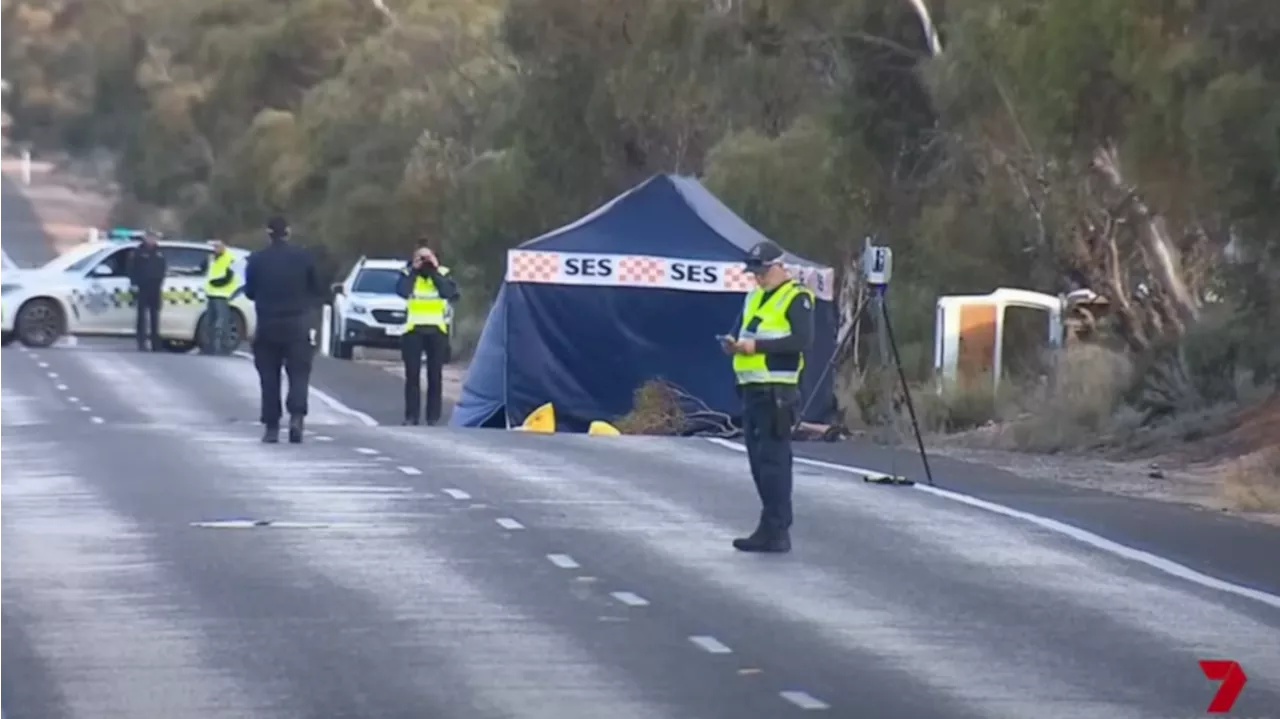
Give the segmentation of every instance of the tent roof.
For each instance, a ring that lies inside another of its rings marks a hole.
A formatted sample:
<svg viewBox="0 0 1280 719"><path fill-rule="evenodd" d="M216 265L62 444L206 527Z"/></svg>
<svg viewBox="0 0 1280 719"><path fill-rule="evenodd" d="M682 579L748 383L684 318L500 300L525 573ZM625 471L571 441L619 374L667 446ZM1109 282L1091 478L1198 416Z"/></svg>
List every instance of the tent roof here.
<svg viewBox="0 0 1280 719"><path fill-rule="evenodd" d="M749 249L767 238L740 218L693 177L660 174L629 190L576 221L521 244L519 249L549 251L646 255L701 260L737 262L742 260ZM788 252L784 260L790 264L815 267L825 266Z"/></svg>

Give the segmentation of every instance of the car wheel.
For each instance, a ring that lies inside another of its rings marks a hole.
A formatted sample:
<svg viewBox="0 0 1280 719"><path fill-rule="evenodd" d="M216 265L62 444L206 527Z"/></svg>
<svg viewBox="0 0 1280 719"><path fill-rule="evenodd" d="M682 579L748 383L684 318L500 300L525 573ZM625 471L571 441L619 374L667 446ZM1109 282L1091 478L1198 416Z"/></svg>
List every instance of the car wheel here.
<svg viewBox="0 0 1280 719"><path fill-rule="evenodd" d="M228 338L228 352L233 352L240 348L246 334L246 321L240 310L232 308L232 320ZM197 324L196 335L193 342L197 346L203 348L208 346L209 316L207 311L200 316Z"/></svg>
<svg viewBox="0 0 1280 719"><path fill-rule="evenodd" d="M245 316L237 309L233 309L231 328L228 339L229 343L229 352L233 352L239 349L241 345L244 341L247 333Z"/></svg>
<svg viewBox="0 0 1280 719"><path fill-rule="evenodd" d="M0 346L7 346L12 343L15 338L15 332L5 332L0 334Z"/></svg>
<svg viewBox="0 0 1280 719"><path fill-rule="evenodd" d="M65 318L60 307L55 301L47 299L36 299L27 302L20 309L15 322L15 332L20 342L28 347L45 348L54 344L65 332Z"/></svg>

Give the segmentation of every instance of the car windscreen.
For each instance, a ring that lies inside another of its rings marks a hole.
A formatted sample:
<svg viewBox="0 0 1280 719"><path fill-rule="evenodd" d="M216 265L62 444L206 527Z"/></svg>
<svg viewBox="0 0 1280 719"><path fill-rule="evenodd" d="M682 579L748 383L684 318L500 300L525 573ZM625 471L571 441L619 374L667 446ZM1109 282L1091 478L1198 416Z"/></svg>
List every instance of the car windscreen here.
<svg viewBox="0 0 1280 719"><path fill-rule="evenodd" d="M395 294L400 272L392 269L366 269L359 272L353 284L352 292L357 293L386 294Z"/></svg>
<svg viewBox="0 0 1280 719"><path fill-rule="evenodd" d="M89 251L72 251L54 258L40 268L46 270L72 272L80 272L86 270L103 257L105 252L113 248L102 247Z"/></svg>

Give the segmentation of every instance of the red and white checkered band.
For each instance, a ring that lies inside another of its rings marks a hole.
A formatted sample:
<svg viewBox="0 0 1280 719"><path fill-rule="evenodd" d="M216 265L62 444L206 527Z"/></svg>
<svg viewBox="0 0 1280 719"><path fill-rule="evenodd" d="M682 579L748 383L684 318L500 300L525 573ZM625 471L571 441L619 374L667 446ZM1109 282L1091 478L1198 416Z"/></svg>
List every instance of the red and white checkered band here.
<svg viewBox="0 0 1280 719"><path fill-rule="evenodd" d="M555 282L559 276L560 268L560 256L556 253L511 251L510 256L510 270L509 279L518 282Z"/></svg>
<svg viewBox="0 0 1280 719"><path fill-rule="evenodd" d="M757 285L750 273L746 272L741 262L687 260L650 256L520 250L509 250L506 279L511 282L563 284L581 286L659 288L699 292L744 293L751 291ZM794 277L814 290L818 299L831 300L833 270L826 268L787 266Z"/></svg>
<svg viewBox="0 0 1280 719"><path fill-rule="evenodd" d="M726 267L723 273L723 285L726 290L735 291L748 292L754 289L756 285L751 275L740 264L733 264Z"/></svg>
<svg viewBox="0 0 1280 719"><path fill-rule="evenodd" d="M665 260L658 258L642 256L624 256L618 262L618 283L661 286L666 278L667 264Z"/></svg>

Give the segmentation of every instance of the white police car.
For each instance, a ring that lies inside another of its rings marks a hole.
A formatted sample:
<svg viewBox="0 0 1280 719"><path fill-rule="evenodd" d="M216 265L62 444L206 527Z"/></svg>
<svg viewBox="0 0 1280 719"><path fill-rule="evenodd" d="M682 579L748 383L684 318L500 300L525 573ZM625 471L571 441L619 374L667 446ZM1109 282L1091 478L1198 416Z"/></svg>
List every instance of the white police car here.
<svg viewBox="0 0 1280 719"><path fill-rule="evenodd" d="M26 346L47 348L64 335L91 336L134 336L136 326L135 303L127 274L128 258L139 243L136 232L115 239L83 243L41 267L32 269L4 269L0 282L0 306L3 345L17 339ZM205 329L204 279L213 253L211 246L201 242L162 240L158 243L167 260L168 274L163 286L159 330L166 350L186 353L197 345ZM256 318L252 303L239 292L231 301L233 312L232 347L252 335ZM235 257L232 268L242 279L248 252L237 248L228 249Z"/></svg>
<svg viewBox="0 0 1280 719"><path fill-rule="evenodd" d="M379 259L362 257L354 266L344 281L333 285L331 341L330 354L335 358L350 359L356 346L398 350L406 319L407 301L395 293L400 274L408 262L403 259ZM453 311L450 305L446 311L446 321L452 329Z"/></svg>

